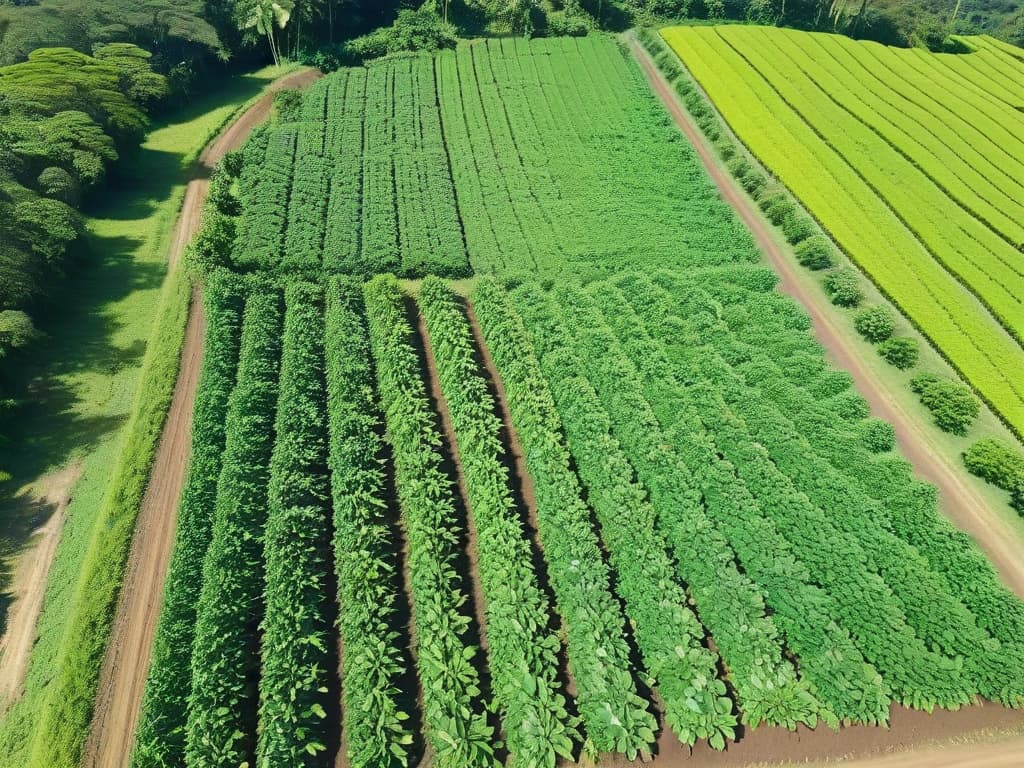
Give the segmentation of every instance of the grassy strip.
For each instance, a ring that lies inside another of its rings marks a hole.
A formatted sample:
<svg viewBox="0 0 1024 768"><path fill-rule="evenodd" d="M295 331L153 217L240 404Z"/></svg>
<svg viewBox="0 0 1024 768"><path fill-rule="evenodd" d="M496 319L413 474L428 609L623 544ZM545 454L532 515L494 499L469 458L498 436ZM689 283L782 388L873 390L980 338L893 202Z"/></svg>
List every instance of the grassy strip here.
<svg viewBox="0 0 1024 768"><path fill-rule="evenodd" d="M57 659L57 674L40 709L41 714L29 757L29 766L43 768L75 768L79 763L95 701L95 693L136 519L176 382L192 287L180 271L168 276L156 324L157 334L148 347L142 368L142 381L127 429L128 438L117 463L94 532Z"/></svg>

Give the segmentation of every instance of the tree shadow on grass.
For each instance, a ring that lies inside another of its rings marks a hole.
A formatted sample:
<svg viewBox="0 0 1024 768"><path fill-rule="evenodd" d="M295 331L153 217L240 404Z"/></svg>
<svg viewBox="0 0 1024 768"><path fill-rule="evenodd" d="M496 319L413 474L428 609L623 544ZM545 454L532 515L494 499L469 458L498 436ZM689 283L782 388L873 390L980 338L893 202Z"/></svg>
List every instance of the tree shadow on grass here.
<svg viewBox="0 0 1024 768"><path fill-rule="evenodd" d="M13 476L0 492L0 560L21 551L47 513L33 491L10 495L100 444L125 422L131 399L125 396L123 406L119 401L120 389L129 385L126 370L139 367L146 348L146 338L137 338L123 345L115 341L125 324L110 310L113 305L136 291L157 289L167 270L161 262L137 262L133 257L141 242L132 237L94 238L94 255L83 264L79 274L67 280L38 324L44 336L26 352L5 359L5 391L16 403L0 420L0 465ZM8 589L12 573L0 569L0 594ZM4 625L8 603L0 595L0 626Z"/></svg>

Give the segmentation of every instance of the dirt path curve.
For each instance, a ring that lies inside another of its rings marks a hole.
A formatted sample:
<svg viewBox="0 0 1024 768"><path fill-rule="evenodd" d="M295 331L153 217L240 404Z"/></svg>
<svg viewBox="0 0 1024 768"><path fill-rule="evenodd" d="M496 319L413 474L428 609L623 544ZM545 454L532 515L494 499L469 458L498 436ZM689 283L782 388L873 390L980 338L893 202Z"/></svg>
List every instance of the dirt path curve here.
<svg viewBox="0 0 1024 768"><path fill-rule="evenodd" d="M751 231L758 246L780 277L780 290L798 301L811 316L815 336L836 365L851 374L857 391L868 401L873 415L893 424L900 450L918 476L939 487L941 508L951 521L974 538L985 552L1007 585L1019 596L1024 598L1024 560L1019 553L1019 541L1014 532L986 502L963 481L960 468L934 451L917 421L890 396L883 382L863 364L857 352L830 319L831 307L819 296L809 293L797 278L797 268L775 240L771 230L728 172L719 165L714 151L691 119L674 91L635 37L629 36L628 43L652 87L682 132L694 147L707 172L723 196Z"/></svg>
<svg viewBox="0 0 1024 768"><path fill-rule="evenodd" d="M73 461L64 468L39 480L36 502L42 510L51 510L45 521L32 535L37 538L19 559L16 572L10 590L12 598L3 635L0 639L0 713L21 696L22 684L27 673L32 648L36 638L36 625L43 606L47 575L56 553L71 497L71 491L81 474L82 466L81 461Z"/></svg>
<svg viewBox="0 0 1024 768"><path fill-rule="evenodd" d="M193 292L176 387L140 510L114 624L102 669L94 714L86 746L83 768L128 768L157 623L162 603L163 587L173 547L179 500L184 484L190 447L193 406L201 367L205 321L199 289ZM169 269L175 269L188 242L198 229L209 184L207 174L226 153L240 147L253 128L269 116L274 98L269 91L203 151L195 170L195 177L189 182L168 259ZM303 87L321 75L316 70L307 70L283 78L271 88Z"/></svg>

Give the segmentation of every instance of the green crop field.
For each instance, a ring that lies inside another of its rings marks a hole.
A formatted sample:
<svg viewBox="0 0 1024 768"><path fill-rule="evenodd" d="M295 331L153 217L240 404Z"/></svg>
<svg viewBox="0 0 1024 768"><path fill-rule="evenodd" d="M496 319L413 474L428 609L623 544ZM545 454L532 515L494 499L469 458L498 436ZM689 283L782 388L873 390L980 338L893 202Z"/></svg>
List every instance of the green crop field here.
<svg viewBox="0 0 1024 768"><path fill-rule="evenodd" d="M743 142L804 204L843 249L908 316L1018 434L1024 432L1024 351L1024 255L1024 101L1024 62L984 37L976 53L957 55L895 49L833 35L739 26L666 28L663 34Z"/></svg>
<svg viewBox="0 0 1024 768"><path fill-rule="evenodd" d="M934 488L916 479L846 375L827 363L803 311L775 290L777 279L652 95L634 61L608 37L486 41L430 56L391 59L327 76L307 92L298 108L253 135L237 168L214 176L210 219L231 237L202 247L207 325L189 474L134 754L133 766L326 766L337 756L360 768L430 764L444 768L550 766L585 757L651 755L666 737L722 749L751 729L887 724L892 706L957 709L983 699L1024 707L1024 604L1006 588L974 542L939 514Z"/></svg>

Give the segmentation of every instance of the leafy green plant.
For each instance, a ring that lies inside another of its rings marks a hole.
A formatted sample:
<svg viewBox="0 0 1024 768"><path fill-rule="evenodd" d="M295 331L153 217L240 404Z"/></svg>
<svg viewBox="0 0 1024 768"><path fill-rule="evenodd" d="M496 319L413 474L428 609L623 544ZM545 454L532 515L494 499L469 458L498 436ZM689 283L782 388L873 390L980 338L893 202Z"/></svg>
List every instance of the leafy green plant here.
<svg viewBox="0 0 1024 768"><path fill-rule="evenodd" d="M895 330L895 320L890 310L883 306L872 306L861 309L854 317L854 326L858 333L871 343L880 343L890 338Z"/></svg>
<svg viewBox="0 0 1024 768"><path fill-rule="evenodd" d="M548 626L550 608L533 569L532 554L513 505L508 471L502 462L501 421L495 414L495 403L475 361L472 331L452 292L439 279L431 277L423 281L418 303L424 316L444 398L453 423L472 516L477 530L477 555L487 607L488 657L496 703L501 712L513 765L553 765L559 758L570 760L578 737L558 681L558 638Z"/></svg>
<svg viewBox="0 0 1024 768"><path fill-rule="evenodd" d="M502 377L513 422L527 455L527 467L534 481L540 530L549 576L568 635L570 669L579 690L578 705L589 737L584 747L591 753L620 752L631 758L652 748L656 724L646 701L637 694L624 637L624 617L610 590L610 572L603 560L598 539L591 526L579 482L570 465L570 454L562 439L560 419L535 355L521 343L522 331L517 318L501 298L500 289L493 280L482 280L474 294L474 306L488 347Z"/></svg>
<svg viewBox="0 0 1024 768"><path fill-rule="evenodd" d="M238 367L242 302L238 281L221 273L208 280L204 288L206 323L203 367L197 390L188 473L179 511L175 544L164 589L164 596L131 760L136 767L184 766L188 698L192 688L192 655L197 610L202 584L203 562L212 537L213 517L225 440L225 421Z"/></svg>
<svg viewBox="0 0 1024 768"><path fill-rule="evenodd" d="M412 341L413 333L405 317L402 294L394 277L382 274L365 285L364 292L371 345L376 366L377 386L393 456L395 477L409 549L408 564L412 585L412 607L417 636L417 667L423 690L423 711L426 736L435 751L435 763L442 768L469 768L495 765L493 728L486 722L478 672L472 661L480 649L465 640L471 619L464 613L466 597L454 565L461 533L454 521L453 485L441 466L443 439L437 430Z"/></svg>
<svg viewBox="0 0 1024 768"><path fill-rule="evenodd" d="M856 307L861 301L863 296L856 273L850 268L835 269L827 275L824 281L824 288L833 304L843 307Z"/></svg>
<svg viewBox="0 0 1024 768"><path fill-rule="evenodd" d="M394 540L387 518L388 507L384 471L384 445L380 431L381 417L376 399L368 334L365 322L361 287L357 281L333 279L327 289L325 350L330 432L329 460L334 514L334 562L337 579L341 637L345 651L342 662L344 728L349 762L355 768L395 768L408 765L413 737L407 724L410 715L400 709L398 679L407 666L396 625L398 592Z"/></svg>
<svg viewBox="0 0 1024 768"><path fill-rule="evenodd" d="M263 537L267 511L269 467L275 437L273 416L277 399L283 311L280 292L273 287L256 287L247 297L243 316L237 381L229 399L210 543L204 557L191 659L192 687L188 702L186 763L228 767L255 761L257 721L257 679L259 668L258 626L263 610Z"/></svg>
<svg viewBox="0 0 1024 768"><path fill-rule="evenodd" d="M971 473L1010 493L1011 497L1011 506L1018 511L1024 513L1024 454L1017 448L994 438L985 438L974 443L963 455L964 464Z"/></svg>
<svg viewBox="0 0 1024 768"><path fill-rule="evenodd" d="M274 428L275 440L270 465L267 515L264 536L265 580L260 642L261 662L257 767L291 766L313 768L324 764L329 725L326 721L332 669L331 637L326 574L329 568L329 544L331 537L327 460L326 385L324 366L323 288L304 282L287 286L279 390Z"/></svg>
<svg viewBox="0 0 1024 768"><path fill-rule="evenodd" d="M812 270L822 270L833 266L832 248L829 242L824 236L815 234L797 245L795 251L798 261L803 266Z"/></svg>
<svg viewBox="0 0 1024 768"><path fill-rule="evenodd" d="M964 436L980 411L980 404L969 388L955 381L941 377L932 373L920 373L911 379L910 387L919 397L921 401L931 412L937 426L945 431Z"/></svg>
<svg viewBox="0 0 1024 768"><path fill-rule="evenodd" d="M919 350L916 339L909 337L893 337L882 342L878 348L878 353L890 364L901 370L905 370L914 366L918 360Z"/></svg>

